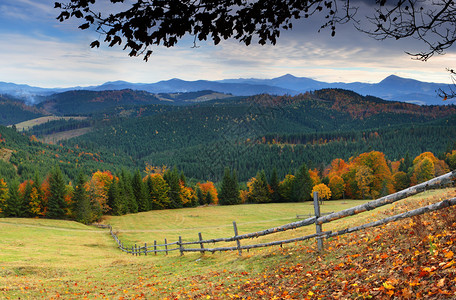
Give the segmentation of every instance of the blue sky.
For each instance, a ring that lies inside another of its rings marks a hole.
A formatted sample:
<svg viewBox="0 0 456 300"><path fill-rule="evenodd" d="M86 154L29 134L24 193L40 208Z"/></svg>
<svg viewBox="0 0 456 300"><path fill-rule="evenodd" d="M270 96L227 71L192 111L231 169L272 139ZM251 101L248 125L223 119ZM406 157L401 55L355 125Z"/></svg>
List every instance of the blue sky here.
<svg viewBox="0 0 456 300"><path fill-rule="evenodd" d="M377 82L392 74L424 81L452 83L445 69L456 65L456 54L452 53L432 58L429 62L416 61L404 53L405 49L411 51L425 47L413 40L397 41L376 41L358 32L350 25L339 27L335 37L331 38L329 32L317 33L318 23L295 23L293 31L283 32L276 46L251 45L247 47L233 40L223 41L217 47L200 41L199 48L191 48L192 38L185 39L173 48L155 48L149 62L145 62L140 58L131 58L119 47L109 48L105 46L93 50L89 46L90 42L98 38L98 34L91 29L83 31L76 28L79 24L72 21L61 23L56 20L59 11L54 8L54 0L1 0L0 8L0 81L44 87L62 87L96 85L109 81L121 80L148 83L175 78L187 80L196 80L200 79L217 80L231 78L274 78L288 73L301 77L308 77L318 80L332 82Z"/></svg>

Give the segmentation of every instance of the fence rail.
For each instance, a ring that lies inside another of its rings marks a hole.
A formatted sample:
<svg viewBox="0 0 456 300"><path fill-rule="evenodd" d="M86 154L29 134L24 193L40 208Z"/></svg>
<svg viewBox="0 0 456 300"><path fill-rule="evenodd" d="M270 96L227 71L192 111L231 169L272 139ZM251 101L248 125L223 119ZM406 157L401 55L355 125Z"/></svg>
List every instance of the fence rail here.
<svg viewBox="0 0 456 300"><path fill-rule="evenodd" d="M375 209L385 205L393 203L424 191L428 189L443 187L456 181L456 170L448 173L425 182L392 194L355 207L349 208L341 211L320 216L318 198L314 198L315 216L280 226L259 231L240 235L238 233L236 222L233 223L234 236L225 238L209 239L203 240L201 232L198 235L200 240L194 241L183 242L181 236L177 242L168 243L166 239L163 244L158 244L155 240L152 246L146 243L142 246L134 245L127 247L121 242L111 225L95 224L101 228L106 228L110 229L110 234L116 242L120 250L133 255L148 255L148 253L166 253L179 250L181 256L186 252L197 252L236 251L241 255L243 250L247 250L255 248L279 245L316 238L318 242L318 247L320 251L323 246L323 239L349 233L368 228L383 225L387 223L437 210L451 206L456 205L456 198L449 199L413 210L362 225L333 232L331 231L322 231L321 227L323 223L328 223L339 219ZM255 238L306 226L316 224L316 233L305 236L289 239L250 245L241 245L242 240ZM221 242L236 242L236 246L206 248L204 244L215 244ZM183 246L200 245L200 248L186 248Z"/></svg>

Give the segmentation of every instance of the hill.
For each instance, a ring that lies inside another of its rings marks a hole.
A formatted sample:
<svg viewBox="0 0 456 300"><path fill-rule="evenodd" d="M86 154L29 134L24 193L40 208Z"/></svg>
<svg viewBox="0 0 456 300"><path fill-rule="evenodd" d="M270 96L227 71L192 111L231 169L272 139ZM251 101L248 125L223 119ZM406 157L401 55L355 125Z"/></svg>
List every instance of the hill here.
<svg viewBox="0 0 456 300"><path fill-rule="evenodd" d="M384 152L390 160L402 158L407 152L413 156L425 151L440 153L453 141L456 133L455 106L423 106L382 100L371 96L364 96L345 90L328 89L294 96L277 96L263 95L211 101L183 107L148 106L133 108L129 117L120 117L119 111L97 124L90 133L69 141L65 144L90 149L104 149L132 157L140 166L145 164L175 166L184 171L187 176L202 179L218 180L227 166L238 170L242 181L255 175L258 170L277 168L280 176L290 173L304 163L313 168L322 168L336 158L347 159L355 154L375 150Z"/></svg>
<svg viewBox="0 0 456 300"><path fill-rule="evenodd" d="M207 90L185 93L167 93L153 94L149 92L127 89L121 90L114 90L92 91L76 90L59 93L46 97L44 101L40 102L37 107L50 113L58 115L81 115L94 114L111 110L117 108L121 108L135 106L141 106L153 104L174 105L183 105L230 97L229 95L222 94Z"/></svg>
<svg viewBox="0 0 456 300"><path fill-rule="evenodd" d="M0 125L10 125L14 124L31 119L43 116L47 113L46 112L35 107L27 105L21 100L7 95L0 95Z"/></svg>

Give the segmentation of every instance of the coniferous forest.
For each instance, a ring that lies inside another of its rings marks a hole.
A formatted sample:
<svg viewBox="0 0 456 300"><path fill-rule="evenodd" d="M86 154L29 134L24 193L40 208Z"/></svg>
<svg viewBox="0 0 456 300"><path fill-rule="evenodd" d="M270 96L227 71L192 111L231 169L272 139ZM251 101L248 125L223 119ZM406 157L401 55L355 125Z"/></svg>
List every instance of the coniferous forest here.
<svg viewBox="0 0 456 300"><path fill-rule="evenodd" d="M0 212L2 216L27 217L69 218L85 223L95 222L105 214L119 215L157 209L165 209L214 204L227 205L246 203L291 202L310 200L312 190L318 190L324 199L356 198L373 199L448 172L456 167L456 106L421 106L400 102L385 101L374 97L364 97L350 91L327 89L291 97L264 95L228 98L202 102L164 103L159 96L129 90L110 92L69 92L53 95L36 106L27 106L10 97L0 98L0 104L9 113L0 115L1 123L10 127L0 126ZM20 122L51 115L53 119L37 124ZM179 95L184 100L194 95Z"/></svg>

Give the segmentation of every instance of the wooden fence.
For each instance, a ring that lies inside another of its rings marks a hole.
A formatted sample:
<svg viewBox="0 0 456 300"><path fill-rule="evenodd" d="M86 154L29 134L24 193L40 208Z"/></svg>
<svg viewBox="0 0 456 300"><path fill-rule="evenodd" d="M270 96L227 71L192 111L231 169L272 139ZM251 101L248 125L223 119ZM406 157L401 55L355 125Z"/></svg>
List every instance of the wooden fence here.
<svg viewBox="0 0 456 300"><path fill-rule="evenodd" d="M110 229L110 233L122 251L135 255L154 253L156 255L161 252L167 254L173 251L179 251L181 256L186 252L209 252L213 253L217 251L238 251L240 256L243 250L284 244L316 238L319 250L323 250L323 239L337 236L368 228L382 225L387 223L456 205L456 198L449 199L413 210L379 220L366 224L333 232L331 231L322 231L322 224L375 209L385 205L393 203L424 191L428 189L440 188L453 183L456 179L456 170L428 181L367 203L341 211L320 216L318 196L314 195L314 200L315 216L307 218L303 220L264 230L240 235L238 233L236 222L233 222L233 228L234 234L232 237L203 240L201 232L198 235L200 240L187 242L183 242L181 237L175 242L169 243L165 239L163 244L157 244L156 240L151 246L146 243L142 246L135 245L126 247L120 240L110 225L97 225L97 226ZM313 224L316 226L316 233L300 237L289 239L250 245L241 245L242 240L255 238L302 227ZM236 246L220 247L207 247L207 244L214 244L223 242L236 242Z"/></svg>

